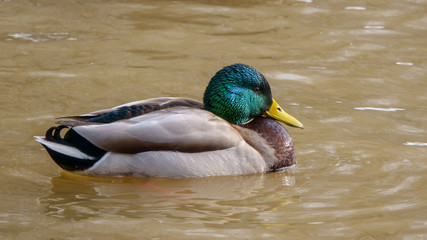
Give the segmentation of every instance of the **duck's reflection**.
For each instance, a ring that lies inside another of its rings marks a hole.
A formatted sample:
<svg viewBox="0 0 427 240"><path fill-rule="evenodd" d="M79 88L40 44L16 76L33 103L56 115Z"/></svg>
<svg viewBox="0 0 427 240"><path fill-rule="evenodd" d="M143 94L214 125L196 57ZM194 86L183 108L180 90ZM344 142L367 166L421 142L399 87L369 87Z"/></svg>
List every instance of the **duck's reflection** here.
<svg viewBox="0 0 427 240"><path fill-rule="evenodd" d="M60 176L52 178L52 185L51 194L40 199L41 203L46 204L46 213L50 216L77 220L91 218L114 216L134 218L144 217L167 218L171 219L178 218L186 218L203 219L208 222L225 221L232 221L240 218L242 214L248 214L263 211L275 211L280 207L296 201L293 195L293 189L295 185L295 179L292 169L281 172L266 174L204 178L178 179L154 178L150 179L130 178L104 178L84 177L64 172Z"/></svg>

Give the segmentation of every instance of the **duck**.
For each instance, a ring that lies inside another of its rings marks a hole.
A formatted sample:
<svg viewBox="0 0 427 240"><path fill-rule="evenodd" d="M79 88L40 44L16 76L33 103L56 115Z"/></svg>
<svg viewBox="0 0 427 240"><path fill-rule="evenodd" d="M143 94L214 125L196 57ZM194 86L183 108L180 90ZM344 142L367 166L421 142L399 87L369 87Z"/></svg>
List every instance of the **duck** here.
<svg viewBox="0 0 427 240"><path fill-rule="evenodd" d="M303 124L286 112L272 97L271 88L265 77L257 70L249 65L238 63L222 68L212 77L203 95L203 103L192 99L177 97L161 97L137 101L81 115L63 117L52 127L47 130L45 136L34 137L46 150L55 163L64 170L83 175L105 177L156 177L177 178L237 175L273 172L290 168L296 165L294 144L290 135L281 123L298 128L304 128Z"/></svg>

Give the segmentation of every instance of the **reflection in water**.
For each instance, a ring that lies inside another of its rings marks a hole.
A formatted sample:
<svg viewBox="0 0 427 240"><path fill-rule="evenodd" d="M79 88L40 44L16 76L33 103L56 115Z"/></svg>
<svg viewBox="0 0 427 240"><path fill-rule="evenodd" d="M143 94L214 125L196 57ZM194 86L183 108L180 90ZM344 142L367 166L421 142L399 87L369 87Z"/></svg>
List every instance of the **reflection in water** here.
<svg viewBox="0 0 427 240"><path fill-rule="evenodd" d="M285 205L298 201L298 197L292 196L291 192L295 184L295 178L291 169L276 173L194 179L174 179L176 180L157 178L149 179L127 178L98 178L84 177L64 172L60 176L52 178L52 185L51 194L38 200L45 206L47 215L54 217L77 220L102 218L106 215L113 214L128 218L142 218L146 217L164 219L174 219L185 218L189 221L198 221L202 218L206 223L219 224L236 221L240 223L242 215L251 214L256 215L260 212L275 212ZM241 206L241 201L246 202L245 206Z"/></svg>

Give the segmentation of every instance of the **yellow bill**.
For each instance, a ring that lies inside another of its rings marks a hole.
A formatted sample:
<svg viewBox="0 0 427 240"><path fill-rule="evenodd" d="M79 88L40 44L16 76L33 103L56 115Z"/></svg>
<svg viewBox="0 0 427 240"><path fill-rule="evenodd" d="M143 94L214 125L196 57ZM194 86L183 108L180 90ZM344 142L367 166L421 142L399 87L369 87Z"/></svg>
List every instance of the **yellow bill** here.
<svg viewBox="0 0 427 240"><path fill-rule="evenodd" d="M283 110L273 98L273 102L269 110L265 112L267 113L266 114L272 118L273 118L290 126L299 128L303 129L304 127L302 123L295 118L290 115Z"/></svg>

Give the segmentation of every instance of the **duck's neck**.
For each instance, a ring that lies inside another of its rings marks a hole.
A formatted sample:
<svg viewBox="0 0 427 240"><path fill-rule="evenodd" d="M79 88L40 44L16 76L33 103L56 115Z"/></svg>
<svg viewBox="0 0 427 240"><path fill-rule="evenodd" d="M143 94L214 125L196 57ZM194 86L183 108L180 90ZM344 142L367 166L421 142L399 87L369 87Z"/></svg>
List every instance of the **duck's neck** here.
<svg viewBox="0 0 427 240"><path fill-rule="evenodd" d="M272 164L269 171L274 171L285 167L289 167L295 165L296 161L295 160L294 145L291 137L287 130L283 127L280 123L273 119L264 117L256 117L251 121L245 124L240 126L254 131L264 139L270 147L274 150L274 154L276 159Z"/></svg>

